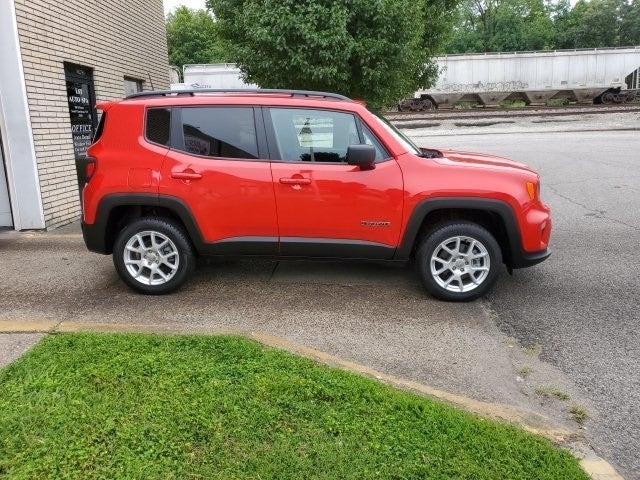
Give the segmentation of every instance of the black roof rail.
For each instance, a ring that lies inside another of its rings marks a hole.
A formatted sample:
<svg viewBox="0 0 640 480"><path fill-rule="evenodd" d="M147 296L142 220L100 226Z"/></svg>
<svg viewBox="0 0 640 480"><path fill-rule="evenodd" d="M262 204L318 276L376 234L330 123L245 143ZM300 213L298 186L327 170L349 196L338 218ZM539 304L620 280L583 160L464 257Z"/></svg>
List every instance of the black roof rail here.
<svg viewBox="0 0 640 480"><path fill-rule="evenodd" d="M339 94L315 91L278 89L212 89L201 88L197 89L175 90L153 91L147 91L139 92L128 95L125 99L161 97L194 96L199 93L215 93L264 94L288 94L293 97L297 96L308 97L319 97L329 99L333 99L352 102L353 100L345 96Z"/></svg>

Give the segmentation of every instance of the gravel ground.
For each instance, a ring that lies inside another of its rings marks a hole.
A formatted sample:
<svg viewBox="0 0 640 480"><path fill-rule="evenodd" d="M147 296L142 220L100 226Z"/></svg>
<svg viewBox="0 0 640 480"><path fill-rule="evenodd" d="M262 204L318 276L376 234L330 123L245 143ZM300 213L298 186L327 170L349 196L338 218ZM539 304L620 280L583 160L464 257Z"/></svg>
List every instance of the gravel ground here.
<svg viewBox="0 0 640 480"><path fill-rule="evenodd" d="M438 120L438 115L423 120L394 120L395 124L406 131L412 138L430 138L436 136L518 133L569 132L615 130L640 130L640 112L625 112L623 113L599 114L591 114L577 113L573 115L528 117L516 116L489 116L483 119L474 118L470 119L463 118Z"/></svg>

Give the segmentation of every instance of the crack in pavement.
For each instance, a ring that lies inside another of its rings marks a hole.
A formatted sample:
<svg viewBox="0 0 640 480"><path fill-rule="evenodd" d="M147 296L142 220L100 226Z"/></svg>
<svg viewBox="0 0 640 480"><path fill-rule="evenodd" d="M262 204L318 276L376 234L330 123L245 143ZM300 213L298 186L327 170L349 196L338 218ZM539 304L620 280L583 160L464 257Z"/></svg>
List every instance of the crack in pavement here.
<svg viewBox="0 0 640 480"><path fill-rule="evenodd" d="M573 204L582 208L591 213L593 217L610 221L617 224L625 226L634 230L639 231L640 227L632 225L620 220L604 215L607 212L603 210L593 209L567 196L562 194L552 185L547 185L549 189L558 196L564 199Z"/></svg>

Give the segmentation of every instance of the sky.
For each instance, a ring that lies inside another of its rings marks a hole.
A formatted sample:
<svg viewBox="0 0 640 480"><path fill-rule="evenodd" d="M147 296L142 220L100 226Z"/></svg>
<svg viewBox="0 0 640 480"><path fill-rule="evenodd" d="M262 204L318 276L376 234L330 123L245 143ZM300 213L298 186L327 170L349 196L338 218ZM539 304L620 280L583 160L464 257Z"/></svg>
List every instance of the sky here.
<svg viewBox="0 0 640 480"><path fill-rule="evenodd" d="M205 8L205 0L164 0L164 9L165 15L176 8L177 6L184 5L190 8L195 9L201 9Z"/></svg>

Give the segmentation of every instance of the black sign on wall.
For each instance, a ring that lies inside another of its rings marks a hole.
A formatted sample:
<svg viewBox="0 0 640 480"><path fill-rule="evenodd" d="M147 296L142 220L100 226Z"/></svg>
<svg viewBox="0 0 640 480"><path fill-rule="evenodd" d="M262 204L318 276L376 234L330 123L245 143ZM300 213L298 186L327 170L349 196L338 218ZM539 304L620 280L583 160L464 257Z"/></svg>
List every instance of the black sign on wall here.
<svg viewBox="0 0 640 480"><path fill-rule="evenodd" d="M95 110L95 93L93 79L93 72L91 68L76 65L64 62L68 102L74 150L76 160L85 157L87 149L91 145L97 122Z"/></svg>

